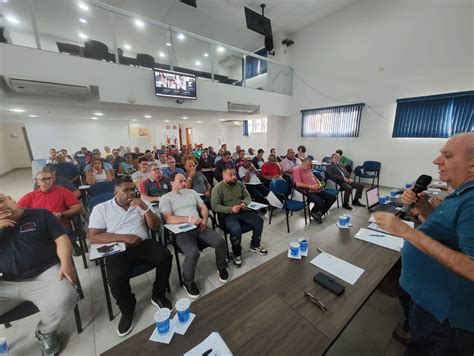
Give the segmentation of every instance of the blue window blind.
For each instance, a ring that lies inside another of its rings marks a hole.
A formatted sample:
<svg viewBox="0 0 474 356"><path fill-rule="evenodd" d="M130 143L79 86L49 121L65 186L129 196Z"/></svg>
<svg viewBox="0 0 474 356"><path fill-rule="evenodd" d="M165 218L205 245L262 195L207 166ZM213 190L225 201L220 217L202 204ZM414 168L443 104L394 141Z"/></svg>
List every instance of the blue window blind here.
<svg viewBox="0 0 474 356"><path fill-rule="evenodd" d="M248 121L249 120L244 120L243 123L243 136L249 136Z"/></svg>
<svg viewBox="0 0 474 356"><path fill-rule="evenodd" d="M301 137L358 137L362 110L365 104L361 103L348 105L313 109L307 110L301 110L302 114Z"/></svg>
<svg viewBox="0 0 474 356"><path fill-rule="evenodd" d="M474 131L474 91L438 95L403 99L397 100L397 106L392 137L433 137L446 138L458 133Z"/></svg>

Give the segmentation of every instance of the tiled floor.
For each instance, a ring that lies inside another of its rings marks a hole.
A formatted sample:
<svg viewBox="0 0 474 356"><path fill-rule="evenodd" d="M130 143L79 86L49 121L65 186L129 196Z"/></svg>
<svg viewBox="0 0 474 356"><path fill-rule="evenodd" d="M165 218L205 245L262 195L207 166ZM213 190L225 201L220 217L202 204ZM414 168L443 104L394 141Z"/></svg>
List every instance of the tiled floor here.
<svg viewBox="0 0 474 356"><path fill-rule="evenodd" d="M90 262L87 270L83 269L82 262L78 258L76 262L85 297L79 304L84 331L77 335L72 311L60 329L60 336L64 344L63 355L76 355L80 356L97 355L124 340L117 336L116 330L119 319L118 308L114 305L115 318L111 323L108 318L99 268ZM342 355L378 355L395 356L404 354L404 347L392 338L391 333L401 319L403 314L397 299L389 296L377 290L364 305L337 340L327 354L331 356ZM230 279L245 273L287 249L289 243L299 237L317 232L336 222L339 212L335 208L322 225L313 224L305 226L302 214L296 214L290 218L291 233L287 234L284 214L279 214L274 217L270 226L267 217L262 239L263 243L269 250L269 254L264 257L249 253L243 255L244 263L240 269L229 267ZM33 335L38 318L38 314L16 322L8 329L0 325L0 337L6 337L10 347L10 356L40 355L40 345L34 341ZM152 282L154 278L154 271L132 279L132 286L137 299L137 308L132 336L153 323L152 317L155 309L150 302ZM196 280L203 295L221 286L216 274L214 252L209 248L202 253L197 267ZM0 191L18 199L32 188L31 170L18 170L0 177ZM169 297L173 302L186 294L179 286L177 273L174 265L170 278L171 290ZM244 236L243 244L248 244L249 236ZM352 214L357 214L358 210L364 208L355 208Z"/></svg>

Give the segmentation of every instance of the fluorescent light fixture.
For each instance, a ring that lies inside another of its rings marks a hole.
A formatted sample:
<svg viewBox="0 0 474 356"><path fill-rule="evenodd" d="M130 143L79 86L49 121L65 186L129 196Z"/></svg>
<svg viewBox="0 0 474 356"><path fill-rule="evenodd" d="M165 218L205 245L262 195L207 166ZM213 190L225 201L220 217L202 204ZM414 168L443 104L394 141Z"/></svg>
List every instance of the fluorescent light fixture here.
<svg viewBox="0 0 474 356"><path fill-rule="evenodd" d="M147 114L148 115L144 115L145 118L152 118L152 116Z"/></svg>
<svg viewBox="0 0 474 356"><path fill-rule="evenodd" d="M195 65L198 66L202 65L201 64L201 62L199 61L195 61Z"/></svg>
<svg viewBox="0 0 474 356"><path fill-rule="evenodd" d="M132 122L137 122L139 120L135 119L131 119Z"/></svg>
<svg viewBox="0 0 474 356"><path fill-rule="evenodd" d="M171 121L169 120L165 120L165 122L169 123Z"/></svg>
<svg viewBox="0 0 474 356"><path fill-rule="evenodd" d="M37 115L31 114L29 115L28 116L28 117L32 118L36 118L39 116Z"/></svg>
<svg viewBox="0 0 474 356"><path fill-rule="evenodd" d="M97 117L91 117L91 120L99 120L99 118Z"/></svg>
<svg viewBox="0 0 474 356"><path fill-rule="evenodd" d="M141 20L140 19L136 19L135 18L134 23L138 28L143 28L145 27L145 23Z"/></svg>
<svg viewBox="0 0 474 356"><path fill-rule="evenodd" d="M203 122L201 121L197 121L197 123L201 124Z"/></svg>
<svg viewBox="0 0 474 356"><path fill-rule="evenodd" d="M159 52L159 56L160 58L164 58L166 56L164 52Z"/></svg>
<svg viewBox="0 0 474 356"><path fill-rule="evenodd" d="M17 18L11 15L9 15L4 18L9 22L13 24L19 24L20 22Z"/></svg>
<svg viewBox="0 0 474 356"><path fill-rule="evenodd" d="M83 18L80 18L79 21L80 22L84 24L87 24L87 20Z"/></svg>
<svg viewBox="0 0 474 356"><path fill-rule="evenodd" d="M12 108L8 110L11 112L21 113L25 112L25 110L20 108Z"/></svg>
<svg viewBox="0 0 474 356"><path fill-rule="evenodd" d="M188 120L188 117L184 116L183 115L182 120Z"/></svg>
<svg viewBox="0 0 474 356"><path fill-rule="evenodd" d="M177 37L179 40L184 40L186 38L184 34L180 33L179 34L178 32Z"/></svg>
<svg viewBox="0 0 474 356"><path fill-rule="evenodd" d="M128 44L124 44L123 47L127 50L131 50L131 46Z"/></svg>
<svg viewBox="0 0 474 356"><path fill-rule="evenodd" d="M171 47L172 45L169 41L168 43L167 41L166 46Z"/></svg>
<svg viewBox="0 0 474 356"><path fill-rule="evenodd" d="M89 37L87 35L81 32L77 34L79 35L78 36L83 39L87 39Z"/></svg>
<svg viewBox="0 0 474 356"><path fill-rule="evenodd" d="M78 5L80 9L88 11L86 10L89 10L89 6L84 3L80 2L79 1Z"/></svg>
<svg viewBox="0 0 474 356"><path fill-rule="evenodd" d="M218 48L217 46L217 51L218 53L222 53L225 52L225 48L221 46L219 46Z"/></svg>
<svg viewBox="0 0 474 356"><path fill-rule="evenodd" d="M208 57L210 55L208 53L204 53L204 57Z"/></svg>
<svg viewBox="0 0 474 356"><path fill-rule="evenodd" d="M101 112L95 112L94 115L97 116L102 116L105 115Z"/></svg>

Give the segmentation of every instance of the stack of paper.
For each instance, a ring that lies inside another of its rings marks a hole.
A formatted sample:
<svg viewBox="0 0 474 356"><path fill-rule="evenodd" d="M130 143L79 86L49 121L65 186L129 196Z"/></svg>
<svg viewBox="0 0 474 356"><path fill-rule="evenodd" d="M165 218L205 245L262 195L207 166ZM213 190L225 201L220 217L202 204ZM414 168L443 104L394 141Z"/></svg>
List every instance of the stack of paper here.
<svg viewBox="0 0 474 356"><path fill-rule="evenodd" d="M369 229L362 228L354 237L361 240L378 245L379 246L391 249L395 251L400 252L403 246L404 241L403 238L397 237L380 231L376 231Z"/></svg>
<svg viewBox="0 0 474 356"><path fill-rule="evenodd" d="M327 253L328 252L322 252L311 261L311 265L312 264L341 279L352 285L357 281L364 271L365 270L354 265L336 257Z"/></svg>
<svg viewBox="0 0 474 356"><path fill-rule="evenodd" d="M382 232L386 234L388 234L388 231L385 230L380 227L375 223L375 219L373 215L369 218L369 220L370 224L369 224L368 228L374 230ZM413 228L414 228L414 222L410 221L400 220L409 226ZM393 236L392 234L391 236Z"/></svg>

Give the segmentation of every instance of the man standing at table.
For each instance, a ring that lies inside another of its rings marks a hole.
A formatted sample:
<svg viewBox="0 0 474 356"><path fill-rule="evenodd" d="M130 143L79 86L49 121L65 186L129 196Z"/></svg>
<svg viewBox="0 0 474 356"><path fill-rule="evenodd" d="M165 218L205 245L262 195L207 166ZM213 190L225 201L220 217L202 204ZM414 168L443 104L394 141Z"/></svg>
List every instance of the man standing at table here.
<svg viewBox="0 0 474 356"><path fill-rule="evenodd" d="M125 336L132 330L136 299L131 290L129 272L138 264L147 263L156 266L155 281L153 285L151 303L159 308L166 307L172 310L172 305L165 295L171 268L172 257L170 252L158 242L150 239L149 230L158 230L161 221L151 208L151 204L134 197L135 185L130 178L126 177L115 182L115 196L110 200L95 206L90 216L89 223L89 238L91 243L98 244L122 242L127 245L127 251L107 257L106 266L110 289L122 314L117 330L118 336Z"/></svg>
<svg viewBox="0 0 474 356"><path fill-rule="evenodd" d="M409 328L411 339L407 347L406 355L460 355L473 356L474 350L474 132L453 136L442 148L439 156L432 162L438 166L441 180L448 183L454 190L417 229L411 228L394 215L386 213L375 213L376 224L390 233L405 238L402 254L402 269L399 286L410 296L409 319ZM418 198L412 190L407 190L403 196L404 203L415 203Z"/></svg>

